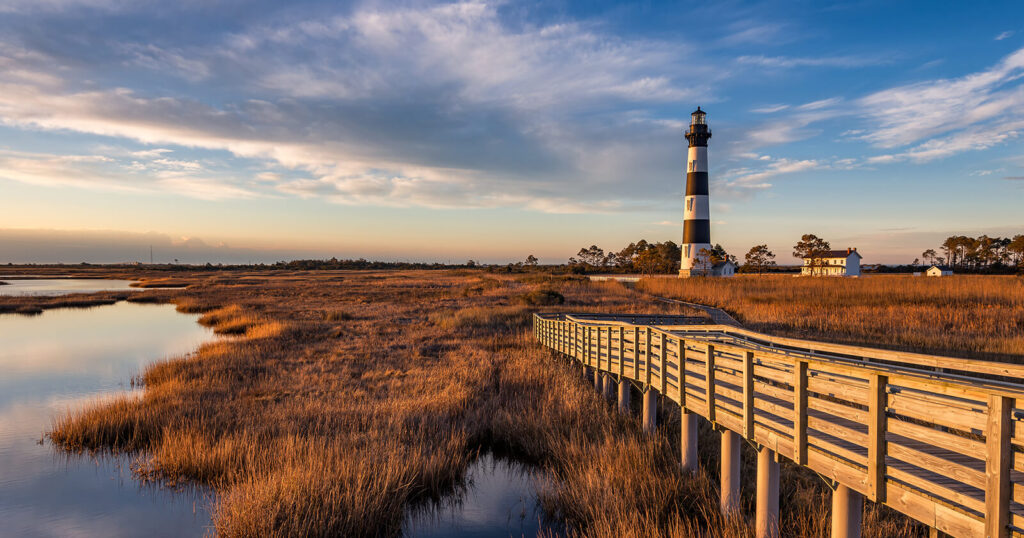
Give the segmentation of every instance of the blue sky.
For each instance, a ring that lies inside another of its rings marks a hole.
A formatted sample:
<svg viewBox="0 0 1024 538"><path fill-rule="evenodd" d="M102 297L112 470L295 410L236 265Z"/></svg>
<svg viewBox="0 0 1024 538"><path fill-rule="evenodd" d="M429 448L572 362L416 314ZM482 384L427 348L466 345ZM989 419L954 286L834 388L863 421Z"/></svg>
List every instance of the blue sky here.
<svg viewBox="0 0 1024 538"><path fill-rule="evenodd" d="M1024 168L1024 3L996 2L975 6L919 2L619 3L607 2L392 2L320 3L88 0L0 0L0 261L116 261L148 258L148 244L166 261L267 261L300 256L506 262L532 255L558 263L590 243L615 250L636 239L680 241L686 122L697 104L709 112L712 238L736 255L765 242L787 263L792 246L802 233L818 233L838 247L857 246L868 263L907 262L951 234L1023 234Z"/></svg>

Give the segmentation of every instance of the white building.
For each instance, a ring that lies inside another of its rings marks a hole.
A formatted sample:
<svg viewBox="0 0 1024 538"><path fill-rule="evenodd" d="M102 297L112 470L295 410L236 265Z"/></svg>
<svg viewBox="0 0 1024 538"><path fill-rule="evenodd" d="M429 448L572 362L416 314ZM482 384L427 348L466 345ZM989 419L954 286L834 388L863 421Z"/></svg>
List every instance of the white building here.
<svg viewBox="0 0 1024 538"><path fill-rule="evenodd" d="M711 268L711 276L724 277L730 277L735 275L737 269L737 265L731 261L725 261L714 264Z"/></svg>
<svg viewBox="0 0 1024 538"><path fill-rule="evenodd" d="M836 250L824 252L820 257L813 258L805 257L801 275L829 276L844 276L853 277L860 276L860 262L862 258L854 247L843 250Z"/></svg>
<svg viewBox="0 0 1024 538"><path fill-rule="evenodd" d="M934 265L926 270L926 276L933 277L949 276L953 275L953 271L946 267L942 267Z"/></svg>

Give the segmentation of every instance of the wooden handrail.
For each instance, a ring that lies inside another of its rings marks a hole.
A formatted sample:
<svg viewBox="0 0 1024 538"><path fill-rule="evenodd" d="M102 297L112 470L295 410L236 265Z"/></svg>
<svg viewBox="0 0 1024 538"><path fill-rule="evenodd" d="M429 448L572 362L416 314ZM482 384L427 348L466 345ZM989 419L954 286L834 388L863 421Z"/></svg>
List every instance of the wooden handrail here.
<svg viewBox="0 0 1024 538"><path fill-rule="evenodd" d="M1024 412L1024 384L1005 380L1006 375L1024 379L1024 367L1020 366L777 337L728 326L686 324L683 317L582 314L536 314L535 333L543 344L556 350L585 349L585 356L568 355L626 381L651 387L683 409L811 469L840 485L954 536L1024 536ZM592 339L579 346L575 340L590 337L597 330L597 361L590 355Z"/></svg>

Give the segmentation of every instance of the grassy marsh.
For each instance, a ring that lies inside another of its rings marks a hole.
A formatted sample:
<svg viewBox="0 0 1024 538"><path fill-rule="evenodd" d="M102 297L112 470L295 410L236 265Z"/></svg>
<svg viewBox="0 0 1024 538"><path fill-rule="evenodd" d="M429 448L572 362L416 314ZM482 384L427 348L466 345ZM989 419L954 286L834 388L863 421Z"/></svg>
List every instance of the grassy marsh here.
<svg viewBox="0 0 1024 538"><path fill-rule="evenodd" d="M174 302L180 311L202 313L202 323L234 337L204 345L195 354L156 363L139 377L146 389L141 398L120 398L75 410L59 418L49 435L53 442L70 451L116 451L134 454L139 477L171 485L191 481L212 485L220 496L214 511L215 531L224 536L374 536L398 534L409 507L453 492L480 450L491 450L532 465L539 473L539 497L545 511L578 536L748 536L753 532L748 519L725 520L717 510L718 434L705 427L701 439L702 472L695 477L683 477L678 468L678 409L664 407L658 437L641 435L637 418L621 416L582 379L578 369L533 342L529 317L536 310L701 314L654 302L617 284L541 277L483 276L474 272L337 273L321 272L260 276L196 273L186 288L145 291L154 299ZM827 531L829 490L819 477L787 464L783 470L782 528L786 536L823 536ZM885 508L867 507L865 536L917 536L924 530ZM521 298L547 289L564 297L565 305L532 306ZM754 483L744 484L745 513L752 514ZM753 477L754 452L744 451L744 472Z"/></svg>
<svg viewBox="0 0 1024 538"><path fill-rule="evenodd" d="M740 276L730 279L646 279L638 283L638 289L647 293L715 306L726 310L750 329L773 334L809 338L909 351L1024 363L1024 277L960 275L951 277L933 278L904 275L872 275L857 279L819 278L798 278L790 276Z"/></svg>

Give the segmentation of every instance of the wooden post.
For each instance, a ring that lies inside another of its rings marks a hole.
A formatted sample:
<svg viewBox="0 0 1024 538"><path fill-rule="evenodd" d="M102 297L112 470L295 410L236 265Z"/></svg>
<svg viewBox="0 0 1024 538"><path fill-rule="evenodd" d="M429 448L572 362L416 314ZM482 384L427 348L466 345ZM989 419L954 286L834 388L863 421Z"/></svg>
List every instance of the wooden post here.
<svg viewBox="0 0 1024 538"><path fill-rule="evenodd" d="M592 367L596 367L595 357L594 342L594 327L587 326L587 350L589 363Z"/></svg>
<svg viewBox="0 0 1024 538"><path fill-rule="evenodd" d="M695 473L698 468L698 415L695 413L687 412L684 407L681 411L681 466L684 472Z"/></svg>
<svg viewBox="0 0 1024 538"><path fill-rule="evenodd" d="M650 365L651 351L651 327L645 327L645 351L644 355L645 359L645 369L646 379L645 384L650 388L651 382L651 369Z"/></svg>
<svg viewBox="0 0 1024 538"><path fill-rule="evenodd" d="M657 417L657 390L652 387L648 386L643 396L643 428L645 433L652 434L656 433Z"/></svg>
<svg viewBox="0 0 1024 538"><path fill-rule="evenodd" d="M728 515L737 515L740 511L740 473L741 461L740 452L742 440L738 434L728 429L723 429L721 435L721 485L720 507L723 514Z"/></svg>
<svg viewBox="0 0 1024 538"><path fill-rule="evenodd" d="M635 379L639 378L639 373L638 368L640 356L640 330L638 326L634 326L633 343L633 360L632 364L633 368L633 378Z"/></svg>
<svg viewBox="0 0 1024 538"><path fill-rule="evenodd" d="M659 373L660 385L659 392L664 395L667 395L667 381L666 362L668 351L666 341L666 332L660 332L660 348Z"/></svg>
<svg viewBox="0 0 1024 538"><path fill-rule="evenodd" d="M753 362L754 354L751 350L744 354L743 367L743 395L744 399L743 408L744 430L743 434L746 439L751 440L754 438L754 420L755 416L754 411L754 381Z"/></svg>
<svg viewBox="0 0 1024 538"><path fill-rule="evenodd" d="M888 376L873 373L869 381L868 422L868 454L866 483L869 493L869 499L874 502L885 503L885 482L886 470L885 459L887 451L886 442L887 419L886 410L888 401L887 392Z"/></svg>
<svg viewBox="0 0 1024 538"><path fill-rule="evenodd" d="M1014 404L1013 398L996 395L989 396L987 427L985 431L987 455L986 460L985 521L985 537L990 538L1001 538L1009 536L1008 528L1010 516L1009 509L1012 487L1010 479L1010 471L1012 463L1011 440L1012 428L1011 415Z"/></svg>
<svg viewBox="0 0 1024 538"><path fill-rule="evenodd" d="M618 366L618 375L621 382L624 372L624 354L625 350L624 341L624 327L620 326L618 332L619 343L618 350L618 355L619 359Z"/></svg>
<svg viewBox="0 0 1024 538"><path fill-rule="evenodd" d="M686 344L685 340L680 338L677 345L679 365L678 372L679 398L680 404L684 412L686 408Z"/></svg>
<svg viewBox="0 0 1024 538"><path fill-rule="evenodd" d="M767 447L762 446L758 451L757 470L756 525L755 523L756 538L779 538L779 485L780 467L776 453Z"/></svg>
<svg viewBox="0 0 1024 538"><path fill-rule="evenodd" d="M620 377L618 385L618 408L621 413L628 415L630 411L631 389L631 382L627 379Z"/></svg>
<svg viewBox="0 0 1024 538"><path fill-rule="evenodd" d="M616 397L616 382L615 378L612 373L605 372L604 377L604 395L606 399L611 400Z"/></svg>
<svg viewBox="0 0 1024 538"><path fill-rule="evenodd" d="M708 411L707 419L714 425L716 419L715 414L715 373L714 346L708 343L706 351L705 378L706 382L706 400Z"/></svg>
<svg viewBox="0 0 1024 538"><path fill-rule="evenodd" d="M807 410L808 406L807 391L807 383L808 361L797 361L794 365L794 415L793 419L794 427L794 461L800 465L807 465L808 461Z"/></svg>
<svg viewBox="0 0 1024 538"><path fill-rule="evenodd" d="M832 505L831 538L859 538L861 534L863 503L863 495L843 485L839 485L833 492Z"/></svg>

